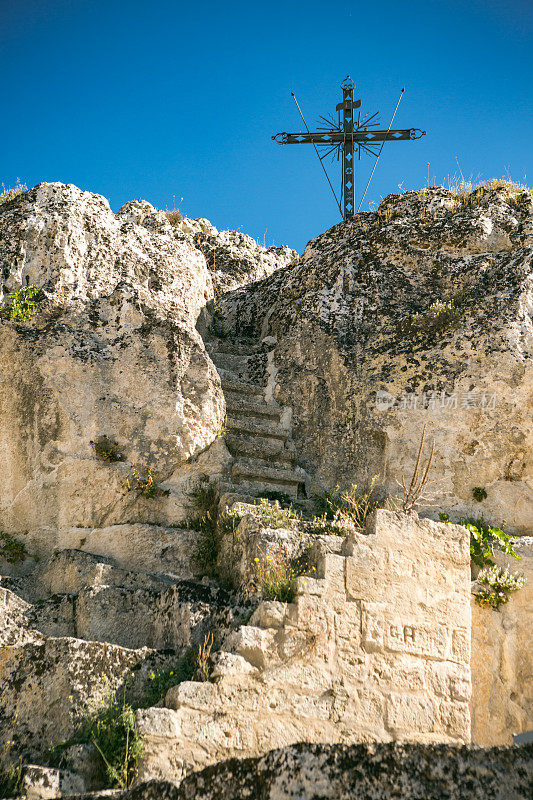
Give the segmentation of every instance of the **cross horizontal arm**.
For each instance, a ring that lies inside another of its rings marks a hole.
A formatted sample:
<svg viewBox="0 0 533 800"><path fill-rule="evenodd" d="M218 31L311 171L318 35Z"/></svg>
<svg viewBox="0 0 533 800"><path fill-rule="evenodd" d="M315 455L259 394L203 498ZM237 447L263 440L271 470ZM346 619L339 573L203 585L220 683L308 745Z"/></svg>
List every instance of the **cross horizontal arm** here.
<svg viewBox="0 0 533 800"><path fill-rule="evenodd" d="M400 130L378 131L354 131L353 134L346 134L342 131L330 133L293 133L281 132L272 137L278 143L285 144L312 143L318 145L324 145L341 144L348 140L353 140L354 144L361 143L372 143L376 142L410 140L417 139L426 134L419 129L398 129Z"/></svg>

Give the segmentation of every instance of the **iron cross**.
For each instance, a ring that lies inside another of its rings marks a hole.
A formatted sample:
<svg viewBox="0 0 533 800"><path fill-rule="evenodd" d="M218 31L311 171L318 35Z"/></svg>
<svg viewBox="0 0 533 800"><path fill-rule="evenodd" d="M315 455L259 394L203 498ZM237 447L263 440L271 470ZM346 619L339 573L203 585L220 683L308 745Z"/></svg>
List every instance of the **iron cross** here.
<svg viewBox="0 0 533 800"><path fill-rule="evenodd" d="M355 212L354 159L356 146L360 158L362 149L378 158L381 152L377 153L373 148L378 143L388 141L416 140L426 134L421 129L391 129L390 124L388 130L373 130L379 123L376 119L378 112L361 119L360 111L355 122L354 113L361 105L360 99L354 101L354 83L348 75L341 85L343 95L342 102L336 105L337 119L331 115L319 117L326 124L316 132L310 132L301 113L306 129L306 133L293 133L281 132L271 138L281 144L297 144L310 143L314 145L329 183L329 178L322 162L328 155L333 154L339 161L341 150L343 162L341 204L338 200L332 187L340 212L344 219L352 218ZM328 148L324 155L319 154L317 147Z"/></svg>

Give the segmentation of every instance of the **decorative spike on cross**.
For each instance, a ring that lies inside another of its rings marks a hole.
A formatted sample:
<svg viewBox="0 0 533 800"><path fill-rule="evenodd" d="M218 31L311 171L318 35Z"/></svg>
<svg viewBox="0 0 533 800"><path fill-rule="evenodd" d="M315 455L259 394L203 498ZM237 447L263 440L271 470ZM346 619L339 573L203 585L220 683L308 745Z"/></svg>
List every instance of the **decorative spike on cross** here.
<svg viewBox="0 0 533 800"><path fill-rule="evenodd" d="M326 124L316 132L294 133L281 132L271 138L280 144L298 144L311 143L316 147L328 148L322 156L317 152L322 163L329 154L336 154L339 160L341 151L343 162L341 202L339 209L345 220L353 217L355 213L355 176L354 172L355 148L357 147L359 160L362 149L378 158L379 154L373 149L376 144L391 141L411 140L421 138L426 132L416 128L393 130L373 130L380 123L376 120L377 112L362 119L359 111L356 122L354 115L355 110L361 107L361 99L354 100L354 83L348 75L341 85L343 95L342 102L336 105L337 119L321 117Z"/></svg>

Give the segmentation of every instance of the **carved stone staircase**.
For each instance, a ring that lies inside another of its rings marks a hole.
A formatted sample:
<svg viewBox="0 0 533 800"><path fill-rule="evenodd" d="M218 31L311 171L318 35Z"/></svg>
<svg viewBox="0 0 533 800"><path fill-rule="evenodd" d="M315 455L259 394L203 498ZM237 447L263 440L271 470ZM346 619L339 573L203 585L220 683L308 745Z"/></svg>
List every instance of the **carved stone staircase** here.
<svg viewBox="0 0 533 800"><path fill-rule="evenodd" d="M206 342L206 347L220 375L227 408L225 440L234 460L231 476L234 487L239 491L249 495L259 495L266 491L276 491L287 495L294 500L304 497L305 472L295 465L296 453L291 433L290 411L271 399L266 399L265 375L268 355L265 347L251 340L242 339L229 341L219 339Z"/></svg>
<svg viewBox="0 0 533 800"><path fill-rule="evenodd" d="M230 757L244 758L301 741L352 743L374 741L393 741L459 744L470 740L470 592L469 539L464 527L450 526L444 537L441 524L380 509L369 521L365 534L353 534L341 540L341 552L322 552L307 574L299 577L293 602L262 601L247 622L230 632L214 658L213 683L186 681L168 690L163 706L137 711L137 723L145 741L141 780L164 779L179 782L187 773ZM412 591L413 564L422 590Z"/></svg>

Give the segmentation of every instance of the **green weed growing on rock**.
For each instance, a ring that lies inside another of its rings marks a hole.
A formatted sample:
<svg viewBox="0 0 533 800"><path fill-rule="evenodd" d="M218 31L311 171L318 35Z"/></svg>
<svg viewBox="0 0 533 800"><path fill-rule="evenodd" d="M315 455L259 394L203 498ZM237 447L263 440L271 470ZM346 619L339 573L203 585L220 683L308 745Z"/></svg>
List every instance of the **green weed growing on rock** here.
<svg viewBox="0 0 533 800"><path fill-rule="evenodd" d="M511 536L501 528L491 525L481 519L465 518L456 523L462 525L470 531L470 551L471 561L476 565L482 567L495 565L492 559L495 547L507 554L519 560L520 556L514 551ZM441 511L438 518L443 522L450 523L451 521L447 513Z"/></svg>
<svg viewBox="0 0 533 800"><path fill-rule="evenodd" d="M169 496L170 490L164 490L156 483L153 470L150 468L145 468L140 471L136 466L132 465L130 475L121 483L126 491L135 491L139 495L149 499L159 496Z"/></svg>
<svg viewBox="0 0 533 800"><path fill-rule="evenodd" d="M0 531L0 557L4 558L9 563L17 563L25 560L28 555L25 544L7 532Z"/></svg>
<svg viewBox="0 0 533 800"><path fill-rule="evenodd" d="M286 493L278 491L272 490L262 490L258 495L258 497L271 501L277 501L282 507L286 508L290 508L292 504L292 498Z"/></svg>
<svg viewBox="0 0 533 800"><path fill-rule="evenodd" d="M134 709L124 701L120 702L114 695L108 705L91 723L88 730L89 739L94 745L104 763L107 777L112 787L127 788L137 775L138 762L143 752L142 740L137 730Z"/></svg>
<svg viewBox="0 0 533 800"><path fill-rule="evenodd" d="M299 515L291 508L283 508L277 499L270 503L268 499L262 497L256 508L257 515L265 527L276 528L290 527L291 521L299 519Z"/></svg>
<svg viewBox="0 0 533 800"><path fill-rule="evenodd" d="M313 497L317 514L311 524L318 530L342 535L351 530L364 530L368 516L377 508L384 506L386 499L386 493L379 475L374 475L366 487L360 488L355 484L345 491L326 491Z"/></svg>
<svg viewBox="0 0 533 800"><path fill-rule="evenodd" d="M135 708L125 700L125 689L122 698L117 697L117 693L112 693L102 707L84 721L75 735L67 740L51 746L47 751L47 760L50 766L61 766L64 751L73 744L93 744L100 759L99 776L108 788L128 788L137 775L138 763L143 753L142 739L137 728L135 718Z"/></svg>
<svg viewBox="0 0 533 800"><path fill-rule="evenodd" d="M106 435L102 435L97 440L88 442L94 450L96 455L104 461L110 463L122 461L124 460L124 456L119 452L117 443L110 439Z"/></svg>
<svg viewBox="0 0 533 800"><path fill-rule="evenodd" d="M0 313L3 318L16 322L28 321L32 319L36 312L36 305L41 291L37 285L29 285L9 294L7 303L0 309Z"/></svg>
<svg viewBox="0 0 533 800"><path fill-rule="evenodd" d="M202 682L206 682L209 680L211 672L211 653L214 643L214 639L213 634L210 632L205 635L203 643L199 645L198 650L193 677L194 680Z"/></svg>
<svg viewBox="0 0 533 800"><path fill-rule="evenodd" d="M22 762L20 759L17 763L9 766L4 769L0 770L0 798L11 798L20 796L22 791L22 784L24 773Z"/></svg>
<svg viewBox="0 0 533 800"><path fill-rule="evenodd" d="M475 592L475 600L477 604L498 610L500 606L508 602L512 593L517 591L525 585L525 577L517 573L512 573L508 569L492 565L494 566L484 568L479 574L477 580L478 588Z"/></svg>
<svg viewBox="0 0 533 800"><path fill-rule="evenodd" d="M264 600L274 600L282 602L292 602L296 592L296 580L298 575L285 553L280 548L266 555L254 558L254 583Z"/></svg>
<svg viewBox="0 0 533 800"><path fill-rule="evenodd" d="M209 480L208 476L201 476L188 492L194 508L194 514L186 521L186 527L199 531L201 535L196 548L195 559L197 565L204 575L211 577L217 577L217 561L220 548L220 533L218 529L218 516L219 494L217 483Z"/></svg>
<svg viewBox="0 0 533 800"><path fill-rule="evenodd" d="M192 680L195 672L195 658L193 649L191 646L176 663L172 668L156 672L152 671L149 676L151 681L151 686L141 707L151 707L164 700L167 692L170 688L182 682Z"/></svg>

